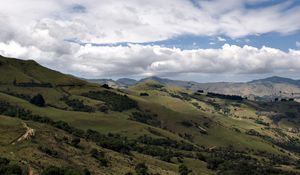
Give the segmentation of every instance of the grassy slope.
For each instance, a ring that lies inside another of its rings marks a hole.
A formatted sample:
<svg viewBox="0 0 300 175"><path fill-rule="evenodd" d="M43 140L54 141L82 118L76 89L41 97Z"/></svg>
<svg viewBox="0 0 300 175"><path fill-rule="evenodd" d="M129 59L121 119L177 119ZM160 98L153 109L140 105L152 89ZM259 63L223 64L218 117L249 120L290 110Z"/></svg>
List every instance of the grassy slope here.
<svg viewBox="0 0 300 175"><path fill-rule="evenodd" d="M41 66L35 62L31 60L25 61L11 58L7 58L0 56L0 68L1 66L0 72L1 76L0 77L0 82L3 84L12 84L14 79L18 82L29 82L34 81L38 83L49 83L53 85L72 85L76 84L77 85L81 85L85 84L85 82L74 77L57 72Z"/></svg>
<svg viewBox="0 0 300 175"><path fill-rule="evenodd" d="M234 143L237 148L243 149L247 148L251 148L259 150L268 151L274 153L279 153L278 149L273 148L270 144L257 138L246 135L242 133L238 133L230 129L234 126L244 129L256 129L255 124L240 120L238 121L218 114L214 114L198 110L189 103L181 100L172 98L165 93L160 91L147 88L147 87L154 82L146 82L146 83L137 85L136 87L132 87L131 90L134 91L146 92L151 95L148 97L134 97L135 99L140 101L141 106L148 109L155 111L163 122L167 125L170 130L180 133L188 132L193 134L195 139L196 143L210 147L219 146L228 146ZM190 120L201 123L204 121L210 121L211 126L208 130L209 135L201 135L198 130L184 127L179 124L182 120ZM173 87L171 87L171 91L175 91ZM181 90L183 89L176 88L176 90ZM170 86L165 88L169 90ZM139 100L141 98L145 99L147 100ZM210 119L214 121L208 120Z"/></svg>
<svg viewBox="0 0 300 175"><path fill-rule="evenodd" d="M154 127L141 123L129 120L128 118L133 110L123 112L95 113L88 113L63 110L52 107L39 108L23 100L4 93L0 93L0 100L9 102L27 109L38 115L50 117L55 120L62 120L67 122L73 126L82 129L93 129L103 133L119 133L130 138L134 138L146 134L156 138L157 136L149 132L149 127L161 133L164 137L168 137L175 140L184 140L178 135L190 134L194 143L208 148L215 147L226 147L232 145L239 150L245 150L250 149L270 152L270 153L287 155L287 153L280 152L278 147L273 147L271 143L257 137L245 134L246 131L253 129L265 135L272 137L277 137L273 131L265 130L265 126L256 123L254 119L260 119L262 118L268 122L273 122L270 118L256 113L259 108L255 104L246 103L236 107L233 101L217 99L213 99L216 103L229 108L230 114L225 114L221 111L217 111L209 102L211 99L203 95L197 99L187 100L183 100L170 95L173 94L187 93L191 95L192 92L176 87L162 87L157 83L152 81L142 83L123 91L110 90L117 93L126 94L131 98L137 101L141 110L147 110L157 115L162 124L163 129ZM67 108L66 104L60 100L62 96L69 95L73 99L83 100L85 104L92 106L103 102L80 96L83 92L105 90L97 85L87 84L71 76L65 75L42 67L31 61L22 61L0 57L0 90L29 95L32 96L38 93L42 93L48 104L61 108ZM1 140L9 140L19 135L25 131L19 120L2 117L2 122L0 124L0 130L5 131L10 125L14 125L15 130L11 130L10 134L0 136ZM30 82L33 80L40 83L50 83L54 85L64 85L71 84L71 86L48 88L26 88L13 86L12 82L14 78L21 82ZM138 158L136 159L152 162L152 168L159 166L174 172L177 165L165 163L145 155L135 154ZM211 172L207 170L204 162L190 159L186 159L185 162L199 174L210 174ZM279 126L283 128L296 128L299 121L291 121L283 120L279 122ZM284 105L274 105L263 108L269 111L281 110L287 112L291 109ZM195 123L193 127L186 127L181 124L182 121L189 121ZM150 96L144 97L138 96L142 92L147 92ZM35 139L38 143L46 139L43 134L39 139ZM199 128L204 128L208 134L201 133ZM39 124L31 123L39 129L43 129ZM115 160L121 162L122 166L126 167L129 165L124 162ZM4 147L5 150L17 149L12 147ZM46 126L49 132L56 129ZM15 158L19 157L26 158L22 154L18 154ZM196 107L191 103L197 103L201 108ZM21 151L28 149L28 145L26 145ZM290 135L299 137L292 133L286 132ZM271 123L271 127L279 127ZM237 132L235 128L239 129L242 132ZM44 159L44 163L47 163L48 159ZM49 160L49 164L56 161ZM118 156L112 158L118 159ZM125 170L121 169L120 172Z"/></svg>
<svg viewBox="0 0 300 175"><path fill-rule="evenodd" d="M134 165L140 162L146 162L149 168L151 173L172 174L176 174L177 169L176 165L163 162L152 158L148 156L143 156L139 154L135 153L131 157L108 150L106 150L94 144L94 143L81 140L80 148L76 148L66 143L59 141L65 138L72 139L72 136L60 130L46 125L33 122L26 122L28 126L34 129L36 133L34 137L30 140L19 142L13 145L9 144L25 132L20 120L4 116L0 116L1 123L0 126L0 130L4 130L7 132L1 132L0 147L0 153L2 157L8 158L16 162L22 162L25 167L31 167L36 172L43 168L51 165L71 167L75 167L82 170L82 169L87 168L94 174L123 174L126 172L134 172ZM105 152L105 156L110 162L108 167L101 167L97 161L90 156L89 152L93 147L99 150ZM52 157L39 151L38 147L46 145L52 148L59 153L58 157Z"/></svg>

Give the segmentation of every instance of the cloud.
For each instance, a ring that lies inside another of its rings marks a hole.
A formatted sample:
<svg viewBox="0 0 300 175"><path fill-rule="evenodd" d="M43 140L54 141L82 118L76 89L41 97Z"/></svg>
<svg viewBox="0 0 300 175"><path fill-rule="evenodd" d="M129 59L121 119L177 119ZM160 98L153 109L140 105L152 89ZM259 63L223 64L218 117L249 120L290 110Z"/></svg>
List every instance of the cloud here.
<svg viewBox="0 0 300 175"><path fill-rule="evenodd" d="M300 42L296 42L296 47L300 48Z"/></svg>
<svg viewBox="0 0 300 175"><path fill-rule="evenodd" d="M193 0L192 2L187 0L154 0L150 1L146 0L116 0L109 2L102 0L76 0L72 1L66 0L47 0L43 1L31 0L24 1L12 0L9 2L4 1L0 3L0 16L7 16L11 24L18 28L21 26L28 26L24 30L33 27L38 28L42 25L49 30L50 33L56 33L58 36L65 35L64 39L74 38L85 42L104 43L127 42L148 42L164 40L186 34L206 36L216 36L221 35L233 38L238 38L250 35L257 35L272 32L277 32L281 34L287 34L295 32L300 29L300 24L298 21L300 14L300 5L293 6L289 3L281 3L259 8L246 8L246 4L258 4L262 1L250 0L239 1L233 0L223 1L219 0L207 1ZM14 29L21 33L23 29ZM45 24L46 20L53 24ZM59 25L57 29L54 24ZM8 22L1 22L2 25Z"/></svg>
<svg viewBox="0 0 300 175"><path fill-rule="evenodd" d="M217 37L218 41L225 42L226 40L226 39L221 37Z"/></svg>
<svg viewBox="0 0 300 175"><path fill-rule="evenodd" d="M224 42L226 38L243 38L249 35L258 35L271 32L275 32L285 35L299 31L300 27L299 19L300 13L299 5L291 6L289 2L257 8L246 8L246 4L256 4L262 2L257 0L249 0L241 1L229 0L225 3L221 0L205 1L195 0L191 1L177 0L130 0L126 1L120 0L109 1L99 0L46 0L42 1L34 0L21 1L17 0L0 1L0 54L25 59L35 59L40 63L67 73L73 73L77 75L93 77L101 76L154 75L171 75L191 73L227 73L248 74L272 72L289 72L294 71L299 72L299 50L284 52L278 49L265 47L259 48L248 46L241 47L227 44L218 49L207 49L181 50L177 48L168 48L161 46L145 46L137 44L129 44L128 46L104 45L108 43L126 42L135 43L152 42L171 39L183 35L195 35L212 37ZM69 40L91 43L105 44L97 47L91 44L83 45L67 42ZM212 41L209 45L215 45Z"/></svg>
<svg viewBox="0 0 300 175"><path fill-rule="evenodd" d="M222 48L218 49L206 49L184 50L176 48L169 48L158 46L148 46L136 44L131 44L128 46L103 46L99 47L88 44L83 46L73 45L72 53L68 53L60 56L52 52L46 52L33 47L22 47L17 43L11 42L7 44L0 43L0 54L16 57L49 58L37 60L45 65L62 65L61 69L67 72L75 72L79 75L89 77L100 77L113 76L117 77L124 76L147 76L151 75L166 76L173 76L181 74L196 73L204 73L213 74L217 73L228 74L259 74L274 73L291 72L300 73L300 50L289 50L287 53L277 49L267 47L257 48L249 46L240 47L235 45L224 44Z"/></svg>

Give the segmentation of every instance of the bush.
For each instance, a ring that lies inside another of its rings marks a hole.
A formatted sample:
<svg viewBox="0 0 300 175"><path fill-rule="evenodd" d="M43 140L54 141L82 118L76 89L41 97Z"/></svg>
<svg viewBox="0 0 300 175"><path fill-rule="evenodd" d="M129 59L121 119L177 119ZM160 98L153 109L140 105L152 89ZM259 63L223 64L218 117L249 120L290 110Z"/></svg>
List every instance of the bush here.
<svg viewBox="0 0 300 175"><path fill-rule="evenodd" d="M158 127L162 126L161 125L161 123L156 116L150 114L146 114L139 112L133 112L130 117L129 119L132 120L143 123L153 126Z"/></svg>
<svg viewBox="0 0 300 175"><path fill-rule="evenodd" d="M185 120L183 121L181 121L180 124L188 128L191 127L193 127L193 123L189 121Z"/></svg>
<svg viewBox="0 0 300 175"><path fill-rule="evenodd" d="M243 99L243 97L236 95L228 95L215 93L209 92L207 94L208 97L217 98L224 99L233 100L242 101Z"/></svg>
<svg viewBox="0 0 300 175"><path fill-rule="evenodd" d="M100 152L96 149L92 149L90 153L91 153L91 156L99 161L101 166L107 167L109 162L108 161L105 157L104 153L102 152Z"/></svg>
<svg viewBox="0 0 300 175"><path fill-rule="evenodd" d="M191 172L190 171L186 165L182 164L179 166L179 170L178 170L180 175L187 175Z"/></svg>
<svg viewBox="0 0 300 175"><path fill-rule="evenodd" d="M37 95L33 97L30 101L30 103L40 107L44 107L45 105L45 101L42 95L41 94L37 94Z"/></svg>
<svg viewBox="0 0 300 175"><path fill-rule="evenodd" d="M103 84L102 87L106 89L111 89L109 85L107 84Z"/></svg>
<svg viewBox="0 0 300 175"><path fill-rule="evenodd" d="M140 93L140 96L149 96L149 94L147 93Z"/></svg>
<svg viewBox="0 0 300 175"><path fill-rule="evenodd" d="M102 101L106 103L109 107L111 110L116 111L123 112L121 111L127 110L138 107L137 102L131 99L126 95L122 95L106 90L104 91L91 91L87 93L83 93L82 95L89 98Z"/></svg>
<svg viewBox="0 0 300 175"><path fill-rule="evenodd" d="M84 104L82 100L74 99L70 99L67 97L62 98L62 100L70 107L75 111L88 112L95 112L95 109L94 108Z"/></svg>
<svg viewBox="0 0 300 175"><path fill-rule="evenodd" d="M73 168L61 168L53 166L51 166L47 168L40 174L43 175L86 175L86 170L83 174L82 172L77 170Z"/></svg>
<svg viewBox="0 0 300 175"><path fill-rule="evenodd" d="M15 164L10 164L10 161L8 159L4 158L1 158L0 156L0 174L3 175L22 175L22 171L21 167Z"/></svg>
<svg viewBox="0 0 300 175"><path fill-rule="evenodd" d="M42 152L50 156L54 157L58 157L58 152L51 148L44 146L39 146L38 149Z"/></svg>

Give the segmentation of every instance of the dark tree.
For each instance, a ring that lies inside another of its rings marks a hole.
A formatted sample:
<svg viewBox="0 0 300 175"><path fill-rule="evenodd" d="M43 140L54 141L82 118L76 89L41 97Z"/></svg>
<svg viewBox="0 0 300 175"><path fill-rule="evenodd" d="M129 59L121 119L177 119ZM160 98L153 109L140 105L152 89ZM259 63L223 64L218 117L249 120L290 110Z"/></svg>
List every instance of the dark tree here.
<svg viewBox="0 0 300 175"><path fill-rule="evenodd" d="M30 103L34 104L35 105L40 107L44 107L45 105L45 101L42 95L41 94L37 94L37 95L33 97L30 101Z"/></svg>
<svg viewBox="0 0 300 175"><path fill-rule="evenodd" d="M149 96L149 94L144 92L145 93L140 93L140 96Z"/></svg>
<svg viewBox="0 0 300 175"><path fill-rule="evenodd" d="M106 89L111 89L109 85L107 84L103 84L102 87Z"/></svg>
<svg viewBox="0 0 300 175"><path fill-rule="evenodd" d="M199 90L196 92L200 93L204 93L204 91L203 90Z"/></svg>

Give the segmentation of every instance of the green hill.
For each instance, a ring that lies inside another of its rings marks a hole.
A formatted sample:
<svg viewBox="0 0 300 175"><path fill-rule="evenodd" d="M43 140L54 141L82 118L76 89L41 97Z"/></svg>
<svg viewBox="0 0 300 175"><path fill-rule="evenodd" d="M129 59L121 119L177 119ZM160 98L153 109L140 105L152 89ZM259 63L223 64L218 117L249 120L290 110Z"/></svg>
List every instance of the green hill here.
<svg viewBox="0 0 300 175"><path fill-rule="evenodd" d="M238 97L219 94L195 92L171 85L162 84L154 80L146 80L126 89L115 89L86 82L71 76L47 69L32 61L25 61L9 58L0 57L0 154L0 173L21 169L24 174L43 174L58 171L62 174L109 174L159 174L163 175L172 174L179 174L179 166L182 174L276 174L299 174L300 137L299 133L300 119L300 104L293 101L256 102ZM38 106L31 100L40 93L46 104Z"/></svg>
<svg viewBox="0 0 300 175"><path fill-rule="evenodd" d="M22 85L24 86L32 84L36 84L36 86L45 86L49 85L56 86L79 85L83 85L87 83L73 76L65 75L59 72L51 70L47 68L43 67L34 61L32 60L27 60L27 61L10 58L5 58L7 57L0 56L0 84L12 84L14 83L21 86Z"/></svg>

